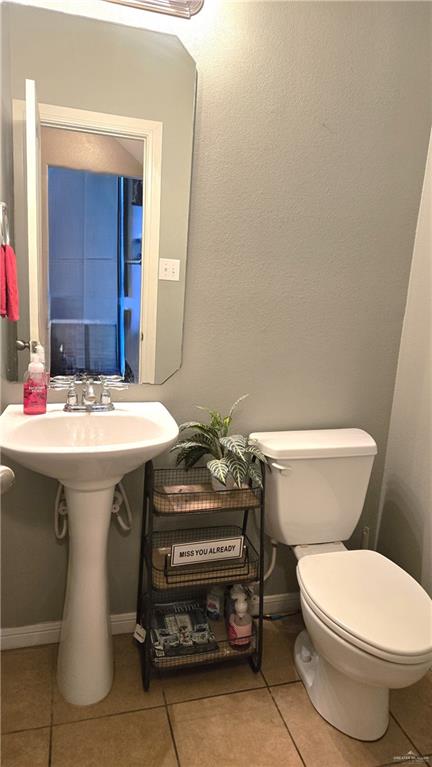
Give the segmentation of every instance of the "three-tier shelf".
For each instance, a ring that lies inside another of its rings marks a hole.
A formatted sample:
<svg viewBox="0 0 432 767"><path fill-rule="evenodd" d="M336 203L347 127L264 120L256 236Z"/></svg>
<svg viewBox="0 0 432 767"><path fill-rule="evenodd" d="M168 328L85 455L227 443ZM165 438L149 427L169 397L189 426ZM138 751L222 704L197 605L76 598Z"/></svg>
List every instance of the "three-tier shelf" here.
<svg viewBox="0 0 432 767"><path fill-rule="evenodd" d="M149 462L145 466L144 492L136 618L140 639L137 643L139 647L143 685L145 690L149 689L153 669L160 671L246 658L256 673L261 667L263 635L264 515L264 489L254 486L213 491L210 475L206 468L181 469L177 468L159 469ZM205 610L207 592L213 585L228 586L239 584L255 584L259 607L257 616L253 618L250 638L236 644L228 641L225 620L209 621L215 642L204 649L196 646L190 650L183 648L180 655L177 650L162 655L155 642L155 617L173 605L191 600ZM243 553L241 558L174 567L170 566L170 555L173 545L191 542L227 539L232 540L242 535ZM255 516L254 543L250 534L252 516ZM232 524L233 519L240 524Z"/></svg>

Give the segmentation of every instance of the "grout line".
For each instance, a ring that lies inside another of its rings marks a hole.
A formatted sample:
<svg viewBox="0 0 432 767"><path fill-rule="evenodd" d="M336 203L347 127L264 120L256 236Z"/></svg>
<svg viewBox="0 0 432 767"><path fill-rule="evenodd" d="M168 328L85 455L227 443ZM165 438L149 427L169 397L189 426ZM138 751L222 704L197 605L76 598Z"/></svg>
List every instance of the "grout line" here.
<svg viewBox="0 0 432 767"><path fill-rule="evenodd" d="M243 688L217 693L204 695L196 697L179 700L170 701L167 705L181 705L185 703L193 702L231 695L248 692L266 689L266 685L259 685L261 686Z"/></svg>
<svg viewBox="0 0 432 767"><path fill-rule="evenodd" d="M51 767L52 763L52 748L53 732L53 728L51 725L49 735L49 746L48 763L48 767Z"/></svg>
<svg viewBox="0 0 432 767"><path fill-rule="evenodd" d="M270 688L269 687L269 692L272 701L275 707L278 712L284 726L287 731L297 753L299 757L302 764L306 767L306 762L305 762L293 736L287 724L274 697Z"/></svg>
<svg viewBox="0 0 432 767"><path fill-rule="evenodd" d="M50 722L45 724L34 727L28 727L20 729L6 730L2 730L1 735L4 736L12 734L17 734L26 732L30 732L42 730L51 728Z"/></svg>
<svg viewBox="0 0 432 767"><path fill-rule="evenodd" d="M57 655L55 656L51 671L51 694L50 717L49 744L48 767L51 767L52 763L52 751L53 729L54 705L54 700L56 681L56 676L55 672Z"/></svg>
<svg viewBox="0 0 432 767"><path fill-rule="evenodd" d="M271 688L276 687L280 687L292 684L296 684L301 682L301 679L297 679L275 683L270 683L265 680L268 687ZM265 676L263 672L264 680Z"/></svg>
<svg viewBox="0 0 432 767"><path fill-rule="evenodd" d="M265 684L265 685L268 689L270 685L269 684L266 678L264 671L262 669L262 662L261 665L260 672L259 672L264 680Z"/></svg>
<svg viewBox="0 0 432 767"><path fill-rule="evenodd" d="M394 713L390 710L390 718L392 718L396 723L402 731L410 743L417 752L418 750L418 754L423 757L428 756L423 754L420 748L418 748L414 741L403 726L402 725ZM424 760L425 765L429 763Z"/></svg>
<svg viewBox="0 0 432 767"><path fill-rule="evenodd" d="M110 718L115 716L119 716L146 711L154 710L159 708L163 708L165 704L161 704L153 706L136 708L134 709L121 710L113 712L107 713L102 713L96 716L88 717L80 719L76 719L52 722L54 727L80 723L88 721L93 721L101 719Z"/></svg>
<svg viewBox="0 0 432 767"><path fill-rule="evenodd" d="M171 703L167 703L167 705L172 706L179 706L188 703L209 700L221 697L225 697L233 695L240 695L245 694L251 692L263 691L269 689L264 685L259 687L247 688L241 689L228 691L204 696L198 698L194 698L178 701L172 701Z"/></svg>
<svg viewBox="0 0 432 767"><path fill-rule="evenodd" d="M175 753L176 760L177 762L177 766L180 767L180 760L177 747L173 726L171 720L169 709L166 699L165 692L163 689L162 693L164 701L165 709L168 721L170 732Z"/></svg>

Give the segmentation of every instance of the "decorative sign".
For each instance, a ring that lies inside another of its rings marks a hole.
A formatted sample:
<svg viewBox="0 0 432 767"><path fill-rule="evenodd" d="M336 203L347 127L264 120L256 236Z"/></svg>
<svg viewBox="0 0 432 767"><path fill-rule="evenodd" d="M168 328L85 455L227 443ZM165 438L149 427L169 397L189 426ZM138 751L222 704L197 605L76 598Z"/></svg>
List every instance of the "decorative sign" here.
<svg viewBox="0 0 432 767"><path fill-rule="evenodd" d="M171 553L170 566L198 564L215 561L236 559L240 559L243 555L244 535L231 538L226 538L193 542L174 544L171 549Z"/></svg>

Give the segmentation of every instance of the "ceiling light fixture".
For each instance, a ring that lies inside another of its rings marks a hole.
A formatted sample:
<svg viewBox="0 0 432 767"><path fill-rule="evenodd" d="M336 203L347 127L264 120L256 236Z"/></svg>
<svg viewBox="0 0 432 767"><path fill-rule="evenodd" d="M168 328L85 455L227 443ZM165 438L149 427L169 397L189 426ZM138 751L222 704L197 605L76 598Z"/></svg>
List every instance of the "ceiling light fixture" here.
<svg viewBox="0 0 432 767"><path fill-rule="evenodd" d="M162 13L185 18L189 18L199 12L204 4L204 0L106 0L106 1L149 11Z"/></svg>

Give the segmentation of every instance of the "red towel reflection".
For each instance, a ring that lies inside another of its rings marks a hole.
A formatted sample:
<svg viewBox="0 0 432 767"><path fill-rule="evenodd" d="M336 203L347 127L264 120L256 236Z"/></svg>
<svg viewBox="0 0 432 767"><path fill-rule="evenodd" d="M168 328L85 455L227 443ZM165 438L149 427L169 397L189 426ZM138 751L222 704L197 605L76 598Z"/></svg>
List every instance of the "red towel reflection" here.
<svg viewBox="0 0 432 767"><path fill-rule="evenodd" d="M15 321L19 320L19 299L17 275L16 258L13 248L8 245L2 245L0 251L0 313L1 317L6 317L10 320Z"/></svg>

